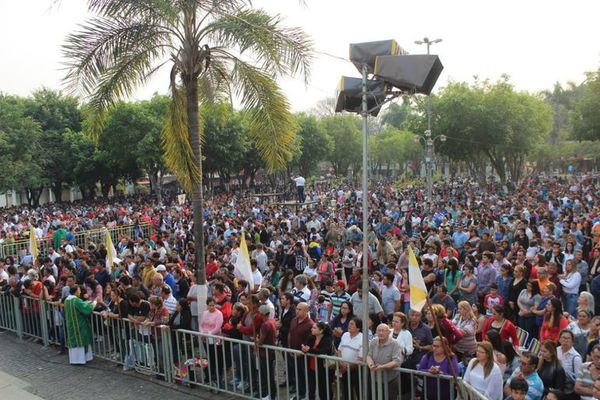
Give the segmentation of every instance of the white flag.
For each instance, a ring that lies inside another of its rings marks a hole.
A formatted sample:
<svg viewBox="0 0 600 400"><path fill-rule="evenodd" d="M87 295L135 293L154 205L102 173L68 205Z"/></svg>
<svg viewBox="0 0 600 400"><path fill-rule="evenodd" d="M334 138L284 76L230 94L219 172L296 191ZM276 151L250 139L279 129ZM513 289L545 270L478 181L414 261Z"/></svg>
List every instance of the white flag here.
<svg viewBox="0 0 600 400"><path fill-rule="evenodd" d="M238 280L242 279L247 281L250 287L254 287L249 255L245 239L245 236L243 232L241 232L241 237L239 249L239 253L236 260L234 269L234 273Z"/></svg>

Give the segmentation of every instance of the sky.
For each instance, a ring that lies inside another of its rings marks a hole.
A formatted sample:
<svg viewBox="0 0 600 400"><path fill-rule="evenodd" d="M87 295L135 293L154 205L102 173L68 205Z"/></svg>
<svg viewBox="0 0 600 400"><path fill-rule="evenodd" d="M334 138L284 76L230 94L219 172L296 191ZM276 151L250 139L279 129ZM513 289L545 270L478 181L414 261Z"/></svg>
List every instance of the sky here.
<svg viewBox="0 0 600 400"><path fill-rule="evenodd" d="M436 87L439 91L448 81L472 81L473 76L495 80L507 73L517 89L535 92L552 88L555 82L565 83L571 81L579 84L585 80L584 72L598 69L600 64L600 25L597 21L600 10L600 2L590 0L548 1L530 0L477 1L471 0L421 0L417 1L383 0L253 0L253 5L282 16L285 26L301 27L311 36L316 51L308 86L302 77L283 79L279 82L294 111L308 110L321 99L334 95L341 75L360 76L353 64L339 58L347 58L349 43L394 39L410 54L425 53L425 48L413 42L424 37L441 38L442 42L432 46L432 54L438 54L445 67ZM85 0L62 0L59 7L51 7L55 0L0 0L0 92L24 96L41 87L63 90L64 62L60 51L64 38L89 16ZM132 95L131 99L147 99L155 92L166 93L168 88L168 67Z"/></svg>

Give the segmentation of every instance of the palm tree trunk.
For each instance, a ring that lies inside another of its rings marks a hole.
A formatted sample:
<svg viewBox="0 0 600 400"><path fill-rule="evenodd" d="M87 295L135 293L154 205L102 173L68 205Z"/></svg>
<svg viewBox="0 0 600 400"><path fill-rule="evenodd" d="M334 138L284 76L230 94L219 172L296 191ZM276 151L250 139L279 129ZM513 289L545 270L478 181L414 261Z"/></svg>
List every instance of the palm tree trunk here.
<svg viewBox="0 0 600 400"><path fill-rule="evenodd" d="M188 133L190 141L194 154L195 161L199 169L199 181L192 187L193 230L195 241L195 245L197 272L197 281L199 285L205 285L206 281L204 247L203 220L203 195L202 160L202 152L200 138L199 113L198 96L198 82L195 76L186 83L187 114L188 120Z"/></svg>

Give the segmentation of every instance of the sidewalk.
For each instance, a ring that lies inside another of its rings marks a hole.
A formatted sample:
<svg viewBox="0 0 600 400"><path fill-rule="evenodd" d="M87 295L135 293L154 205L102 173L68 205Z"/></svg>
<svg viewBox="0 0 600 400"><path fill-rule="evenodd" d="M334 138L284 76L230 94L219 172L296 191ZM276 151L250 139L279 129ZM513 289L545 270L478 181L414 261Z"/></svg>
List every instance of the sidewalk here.
<svg viewBox="0 0 600 400"><path fill-rule="evenodd" d="M2 398L5 400L41 400L43 399L27 391L30 385L27 383L15 377L4 372L0 371L0 393L2 393Z"/></svg>
<svg viewBox="0 0 600 400"><path fill-rule="evenodd" d="M95 400L162 400L172 398L180 400L196 400L213 398L217 396L222 400L235 398L225 394L216 395L200 388L193 389L169 384L134 372L123 372L121 368L115 364L96 359L85 366L71 366L66 355L58 355L55 347L45 348L38 344L20 340L11 333L0 332L0 399L5 400L80 400L85 397L93 396Z"/></svg>

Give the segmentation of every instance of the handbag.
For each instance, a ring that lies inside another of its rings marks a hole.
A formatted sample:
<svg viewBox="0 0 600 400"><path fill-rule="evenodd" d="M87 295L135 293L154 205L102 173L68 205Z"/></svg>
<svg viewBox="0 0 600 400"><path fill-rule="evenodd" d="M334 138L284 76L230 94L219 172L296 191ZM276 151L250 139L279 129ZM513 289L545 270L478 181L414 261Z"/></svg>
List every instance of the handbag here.
<svg viewBox="0 0 600 400"><path fill-rule="evenodd" d="M326 369L332 369L330 370L336 369L339 364L339 361L337 360L329 359L329 358L324 360L324 364ZM332 340L332 346L331 344L332 351L332 355L335 355L336 353L335 345L334 344Z"/></svg>

